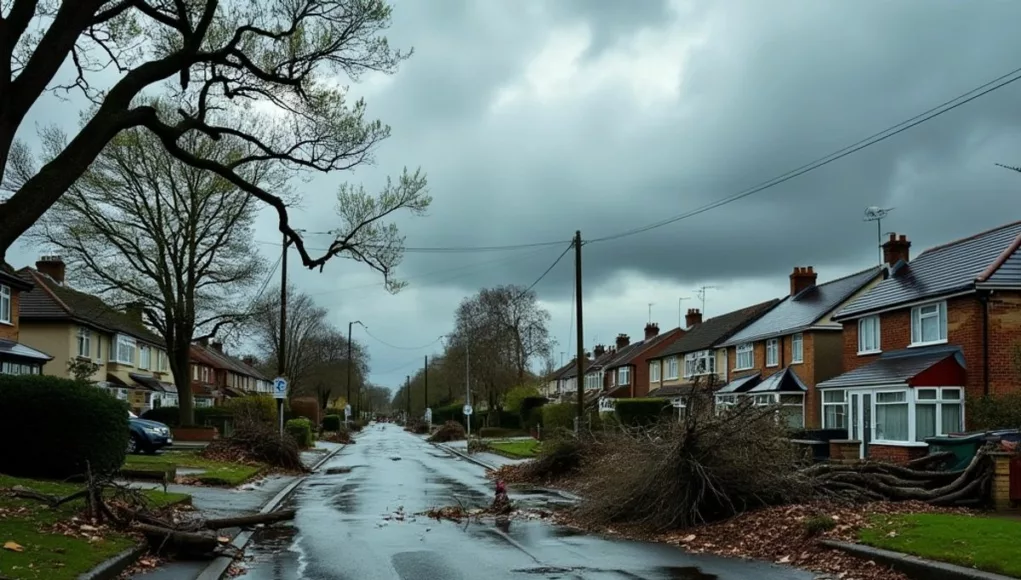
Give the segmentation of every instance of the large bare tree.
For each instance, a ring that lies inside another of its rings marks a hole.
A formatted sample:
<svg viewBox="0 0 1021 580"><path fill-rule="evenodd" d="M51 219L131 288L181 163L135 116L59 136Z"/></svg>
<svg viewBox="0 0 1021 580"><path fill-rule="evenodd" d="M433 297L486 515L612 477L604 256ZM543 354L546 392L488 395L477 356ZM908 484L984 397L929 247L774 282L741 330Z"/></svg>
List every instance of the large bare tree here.
<svg viewBox="0 0 1021 580"><path fill-rule="evenodd" d="M251 166L268 165L297 174L347 170L372 161L375 147L391 133L381 122L367 119L364 101L348 102L345 80L357 81L366 71L393 74L410 53L392 49L383 34L391 22L391 7L382 0L0 0L0 165L0 183L11 194L0 214L0 261L17 238L27 232L73 185L119 133L139 128L154 136L169 154L192 167L208 171L274 209L280 230L296 249L305 267L319 267L341 252L382 272L386 281L401 257L403 240L389 218L399 209L421 214L430 203L422 173L406 171L375 196L358 187L342 187L337 199L342 212L335 238L323 254L313 257L289 221L287 198L245 176ZM48 92L87 99L82 124L60 149L37 166L28 147L15 141L30 109ZM196 134L215 140L227 139L247 144L240 156L226 160L187 148L187 138ZM158 94L162 108L150 99Z"/></svg>
<svg viewBox="0 0 1021 580"><path fill-rule="evenodd" d="M163 337L168 353L169 365L178 389L182 424L193 423L193 400L190 388L190 346L196 335L213 336L221 326L238 322L250 301L247 291L264 269L252 242L252 226L258 204L250 195L213 173L191 167L168 153L154 135L136 128L117 135L79 180L61 197L32 232L34 237L66 258L74 277L87 287L120 303L141 303L148 323ZM184 146L202 156L226 163L240 151L196 133L184 136ZM282 188L283 178L269 167L252 166L244 170L245 179L264 187ZM50 133L47 139L48 150L55 153L64 145L60 134Z"/></svg>
<svg viewBox="0 0 1021 580"><path fill-rule="evenodd" d="M300 393L315 395L321 408L325 409L331 400L342 396L346 398L348 394L346 379L348 366L352 365L351 380L351 399L346 402L356 408L357 394L361 389L368 371L369 359L367 349L360 343L352 340L350 361L348 357L348 337L332 326L328 326L310 341L309 352L313 360L311 369Z"/></svg>

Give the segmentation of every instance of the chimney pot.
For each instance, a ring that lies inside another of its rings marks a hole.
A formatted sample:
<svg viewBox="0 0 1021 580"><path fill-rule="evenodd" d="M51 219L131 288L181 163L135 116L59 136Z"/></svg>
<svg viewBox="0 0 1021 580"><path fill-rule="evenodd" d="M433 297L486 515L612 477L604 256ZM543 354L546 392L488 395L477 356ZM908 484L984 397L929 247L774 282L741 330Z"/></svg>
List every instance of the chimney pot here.
<svg viewBox="0 0 1021 580"><path fill-rule="evenodd" d="M814 271L814 267L795 267L790 277L790 295L793 296L807 289L816 285L817 275Z"/></svg>
<svg viewBox="0 0 1021 580"><path fill-rule="evenodd" d="M900 235L899 237L895 234L891 234L889 240L882 245L884 262L889 268L893 268L902 259L905 263L909 262L909 258L911 242L907 239L906 235Z"/></svg>
<svg viewBox="0 0 1021 580"><path fill-rule="evenodd" d="M46 275L60 285L64 285L65 281L66 265L61 256L52 255L42 256L36 263L36 269L40 272Z"/></svg>
<svg viewBox="0 0 1021 580"><path fill-rule="evenodd" d="M650 322L645 327L645 340L648 340L658 335L660 330L658 324Z"/></svg>
<svg viewBox="0 0 1021 580"><path fill-rule="evenodd" d="M702 322L702 314L700 310L701 309L693 308L688 310L688 312L685 318L685 324L688 329L699 324Z"/></svg>
<svg viewBox="0 0 1021 580"><path fill-rule="evenodd" d="M595 346L594 351L595 358L599 358L605 354L606 350L605 346L600 344Z"/></svg>
<svg viewBox="0 0 1021 580"><path fill-rule="evenodd" d="M617 335L616 342L616 346L618 350L622 349L626 347L630 344L630 337L626 334L621 333Z"/></svg>
<svg viewBox="0 0 1021 580"><path fill-rule="evenodd" d="M215 350L222 353L223 351L223 343L219 341L215 341L211 343L211 345Z"/></svg>

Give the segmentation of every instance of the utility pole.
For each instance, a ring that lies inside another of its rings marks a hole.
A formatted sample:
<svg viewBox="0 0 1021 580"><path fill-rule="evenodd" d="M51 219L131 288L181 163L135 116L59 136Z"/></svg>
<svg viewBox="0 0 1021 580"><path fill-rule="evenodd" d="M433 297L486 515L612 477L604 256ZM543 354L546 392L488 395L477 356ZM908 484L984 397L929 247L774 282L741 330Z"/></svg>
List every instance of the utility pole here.
<svg viewBox="0 0 1021 580"><path fill-rule="evenodd" d="M407 414L406 416L409 420L411 416L411 401L410 378L409 374L406 378L406 392Z"/></svg>
<svg viewBox="0 0 1021 580"><path fill-rule="evenodd" d="M577 347L577 360L576 364L577 372L577 415L576 432L580 429L584 411L584 387L585 365L585 354L583 326L582 275L582 245L580 229L575 234L574 244L575 250L575 288Z"/></svg>
<svg viewBox="0 0 1021 580"><path fill-rule="evenodd" d="M283 233L283 240L281 262L281 285L280 308L280 330L278 353L278 377L285 377L286 365L287 293L287 251L289 243L287 235ZM280 397L277 401L277 407L279 422L279 430L280 436L283 436L284 430L284 399Z"/></svg>
<svg viewBox="0 0 1021 580"><path fill-rule="evenodd" d="M346 382L347 382L346 397L347 405L354 407L353 406L353 400L351 395L352 377L353 364L352 355L352 329L354 324L358 324L364 327L366 326L360 321L349 321L348 332ZM353 408L350 417L356 416ZM349 420L346 416L344 420Z"/></svg>
<svg viewBox="0 0 1021 580"><path fill-rule="evenodd" d="M428 355L425 355L424 358L423 377L424 389L424 398L423 396L426 412L427 412L429 408L428 391L428 370L429 362Z"/></svg>
<svg viewBox="0 0 1021 580"><path fill-rule="evenodd" d="M465 405L471 407L470 378L470 348L469 343L466 339L466 401ZM471 414L467 414L466 417L467 436L470 437L471 433Z"/></svg>

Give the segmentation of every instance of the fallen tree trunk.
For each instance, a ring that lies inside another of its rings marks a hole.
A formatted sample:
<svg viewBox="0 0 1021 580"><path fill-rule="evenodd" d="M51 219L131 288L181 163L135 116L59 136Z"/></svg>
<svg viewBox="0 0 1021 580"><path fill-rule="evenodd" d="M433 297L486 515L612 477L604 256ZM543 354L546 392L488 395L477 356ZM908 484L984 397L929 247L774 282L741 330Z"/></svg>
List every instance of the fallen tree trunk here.
<svg viewBox="0 0 1021 580"><path fill-rule="evenodd" d="M259 524L267 524L285 520L294 519L296 511L292 509L259 514L227 518L207 520L200 527L212 530L236 527L247 527Z"/></svg>
<svg viewBox="0 0 1021 580"><path fill-rule="evenodd" d="M215 535L199 532L188 532L147 524L136 523L134 527L146 537L154 553L169 553L193 555L208 555L214 553L220 545L219 539Z"/></svg>

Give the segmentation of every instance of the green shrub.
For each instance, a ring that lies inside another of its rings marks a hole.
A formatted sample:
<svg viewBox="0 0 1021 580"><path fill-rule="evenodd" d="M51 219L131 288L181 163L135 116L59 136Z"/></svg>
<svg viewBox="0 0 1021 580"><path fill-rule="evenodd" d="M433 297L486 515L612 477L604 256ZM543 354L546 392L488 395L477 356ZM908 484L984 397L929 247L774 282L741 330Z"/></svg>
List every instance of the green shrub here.
<svg viewBox="0 0 1021 580"><path fill-rule="evenodd" d="M577 409L575 405L568 403L546 405L541 407L542 415L542 426L545 432L549 432L558 429L562 429L573 430Z"/></svg>
<svg viewBox="0 0 1021 580"><path fill-rule="evenodd" d="M977 397L969 397L966 403L967 410L968 428L976 430L1012 429L1021 427L1021 393L1011 393L1011 394Z"/></svg>
<svg viewBox="0 0 1021 580"><path fill-rule="evenodd" d="M300 448L305 449L311 447L313 442L312 433L312 423L306 418L298 418L287 421L285 425L285 430L297 443Z"/></svg>
<svg viewBox="0 0 1021 580"><path fill-rule="evenodd" d="M549 402L549 399L545 397L527 397L521 401L519 412L519 416L522 428L526 430L532 429L541 422L542 417L541 408Z"/></svg>
<svg viewBox="0 0 1021 580"><path fill-rule="evenodd" d="M484 438L498 438L511 437L528 436L527 432L517 429L498 427L484 427L478 430L479 437Z"/></svg>
<svg viewBox="0 0 1021 580"><path fill-rule="evenodd" d="M615 414L622 425L629 426L643 426L652 424L669 415L672 410L669 400L657 398L641 398L637 399L618 399L615 405Z"/></svg>
<svg viewBox="0 0 1021 580"><path fill-rule="evenodd" d="M540 393L537 387L533 385L520 385L510 389L505 396L504 401L504 409L512 413L517 414L520 412L523 401L528 398L538 397Z"/></svg>
<svg viewBox="0 0 1021 580"><path fill-rule="evenodd" d="M221 413L228 413L240 420L252 420L273 425L278 425L277 400L269 395L252 394L242 397L230 399L221 407L213 407L208 409L217 410Z"/></svg>
<svg viewBox="0 0 1021 580"><path fill-rule="evenodd" d="M494 409L486 413L473 418L473 424L476 419L481 423L484 421L486 426L497 428L507 428L516 429L520 427L520 419L518 415L504 410L498 410Z"/></svg>
<svg viewBox="0 0 1021 580"><path fill-rule="evenodd" d="M440 407L433 410L433 415L432 419L434 424L442 424L452 420L464 424L463 405L459 403Z"/></svg>
<svg viewBox="0 0 1021 580"><path fill-rule="evenodd" d="M340 431L343 423L342 419L340 415L333 414L331 415L327 415L323 418L322 425L322 431L335 432Z"/></svg>
<svg viewBox="0 0 1021 580"><path fill-rule="evenodd" d="M129 433L127 405L103 389L84 383L56 377L35 375L0 375L0 440L5 448L0 453L0 473L29 477L65 478L86 473L86 463L97 473L110 473L119 469L124 461Z"/></svg>
<svg viewBox="0 0 1021 580"><path fill-rule="evenodd" d="M806 519L803 524L806 535L811 536L815 536L831 530L835 528L837 523L831 516L825 515L818 515Z"/></svg>

